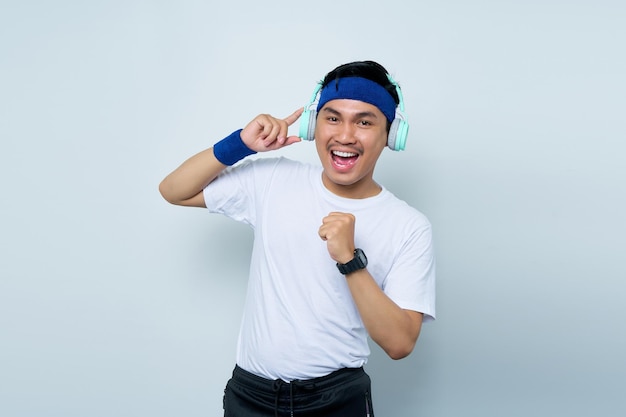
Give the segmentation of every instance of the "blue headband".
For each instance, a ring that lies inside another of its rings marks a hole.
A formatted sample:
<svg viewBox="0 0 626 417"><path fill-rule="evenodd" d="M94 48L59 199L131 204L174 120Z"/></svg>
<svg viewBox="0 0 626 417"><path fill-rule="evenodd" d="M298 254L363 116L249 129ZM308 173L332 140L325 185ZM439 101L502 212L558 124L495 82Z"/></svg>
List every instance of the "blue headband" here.
<svg viewBox="0 0 626 417"><path fill-rule="evenodd" d="M337 99L349 99L362 101L376 106L385 116L390 123L395 119L396 109L396 103L393 97L384 87L377 83L368 79L354 76L355 77L346 77L331 81L322 89L317 107L317 112L329 101Z"/></svg>

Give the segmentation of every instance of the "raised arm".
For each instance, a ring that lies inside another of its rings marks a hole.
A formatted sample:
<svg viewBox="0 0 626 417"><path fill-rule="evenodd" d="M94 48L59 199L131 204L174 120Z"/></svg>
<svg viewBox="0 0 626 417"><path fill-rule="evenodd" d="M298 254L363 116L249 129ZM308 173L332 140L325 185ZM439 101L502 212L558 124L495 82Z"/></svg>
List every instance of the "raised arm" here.
<svg viewBox="0 0 626 417"><path fill-rule="evenodd" d="M203 195L202 190L220 174L227 166L221 163L215 156L212 147L193 156L187 160L175 170L162 180L159 186L159 190L164 199L172 204L184 206L197 207L206 207Z"/></svg>
<svg viewBox="0 0 626 417"><path fill-rule="evenodd" d="M413 350L420 333L423 319L423 314L419 312L400 308L383 292L367 269L361 269L345 275L351 293L364 324L371 338L393 359L401 359L409 355ZM323 219L318 233L321 239L326 241L329 254L336 262L343 264L351 260L354 256L354 234L355 216L349 213L333 212Z"/></svg>
<svg viewBox="0 0 626 417"><path fill-rule="evenodd" d="M164 199L171 203L176 205L196 207L206 207L202 191L209 184L228 166L249 154L279 149L300 141L298 136L288 136L288 127L296 121L304 110L300 108L284 119L279 119L266 114L258 115L239 132L235 132L209 149L202 151L188 159L171 173L163 179L159 186L159 190Z"/></svg>

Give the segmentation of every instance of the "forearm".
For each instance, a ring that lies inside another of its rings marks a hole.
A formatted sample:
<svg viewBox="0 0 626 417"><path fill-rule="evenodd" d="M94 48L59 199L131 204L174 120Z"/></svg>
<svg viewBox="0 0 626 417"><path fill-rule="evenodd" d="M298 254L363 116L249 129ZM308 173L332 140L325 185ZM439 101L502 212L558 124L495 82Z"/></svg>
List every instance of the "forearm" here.
<svg viewBox="0 0 626 417"><path fill-rule="evenodd" d="M202 191L209 184L228 166L233 164L251 154L278 149L300 141L300 137L287 135L289 126L295 122L301 115L304 108L300 108L285 119L277 119L269 115L259 115L254 119L243 129L237 130L210 148L191 157L164 179L159 185L159 189L163 197L172 204L205 207Z"/></svg>
<svg viewBox="0 0 626 417"><path fill-rule="evenodd" d="M366 268L347 275L346 279L355 302L365 326L371 338L393 359L400 359L409 355L414 347L420 332L422 320L422 314L402 309L389 298L380 288Z"/></svg>
<svg viewBox="0 0 626 417"><path fill-rule="evenodd" d="M205 187L217 177L226 167L215 157L212 147L191 157L166 177L162 181L159 186L159 190L162 196L169 202L173 204L185 205L185 202L199 195Z"/></svg>

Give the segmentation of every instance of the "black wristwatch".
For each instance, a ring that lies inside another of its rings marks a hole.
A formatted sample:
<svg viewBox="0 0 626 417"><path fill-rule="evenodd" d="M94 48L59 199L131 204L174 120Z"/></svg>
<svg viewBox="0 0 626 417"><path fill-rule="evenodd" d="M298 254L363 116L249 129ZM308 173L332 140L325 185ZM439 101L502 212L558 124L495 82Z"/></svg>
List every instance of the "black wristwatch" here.
<svg viewBox="0 0 626 417"><path fill-rule="evenodd" d="M337 267L341 273L345 275L366 267L368 263L367 257L366 256L362 249L357 248L354 252L354 258L350 261L344 264L336 263Z"/></svg>

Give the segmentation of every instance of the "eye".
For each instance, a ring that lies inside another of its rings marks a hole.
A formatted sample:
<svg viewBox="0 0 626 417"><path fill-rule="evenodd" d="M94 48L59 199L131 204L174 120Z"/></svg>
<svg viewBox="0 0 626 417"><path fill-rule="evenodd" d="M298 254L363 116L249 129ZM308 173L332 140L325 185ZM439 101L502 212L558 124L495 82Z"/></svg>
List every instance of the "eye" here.
<svg viewBox="0 0 626 417"><path fill-rule="evenodd" d="M338 118L333 116L329 116L328 118L327 116L327 120L330 122L337 122L338 120Z"/></svg>
<svg viewBox="0 0 626 417"><path fill-rule="evenodd" d="M363 126L370 126L373 124L370 121L366 120L361 120L357 123Z"/></svg>

